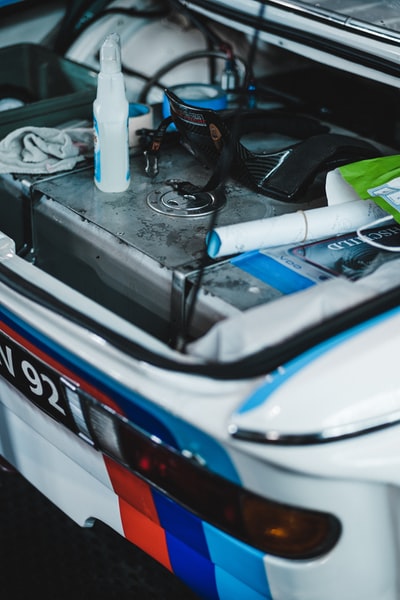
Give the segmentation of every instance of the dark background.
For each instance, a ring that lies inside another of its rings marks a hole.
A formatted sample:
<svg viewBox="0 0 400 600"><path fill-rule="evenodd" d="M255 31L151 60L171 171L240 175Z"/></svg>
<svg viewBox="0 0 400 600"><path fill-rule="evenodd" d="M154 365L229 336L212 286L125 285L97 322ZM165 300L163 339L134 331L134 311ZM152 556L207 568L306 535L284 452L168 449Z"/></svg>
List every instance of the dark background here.
<svg viewBox="0 0 400 600"><path fill-rule="evenodd" d="M101 523L97 523L91 528L80 528L17 473L5 473L0 470L0 593L2 600L28 600L33 597L42 600L157 600L198 600L197 596L167 570L119 535Z"/></svg>

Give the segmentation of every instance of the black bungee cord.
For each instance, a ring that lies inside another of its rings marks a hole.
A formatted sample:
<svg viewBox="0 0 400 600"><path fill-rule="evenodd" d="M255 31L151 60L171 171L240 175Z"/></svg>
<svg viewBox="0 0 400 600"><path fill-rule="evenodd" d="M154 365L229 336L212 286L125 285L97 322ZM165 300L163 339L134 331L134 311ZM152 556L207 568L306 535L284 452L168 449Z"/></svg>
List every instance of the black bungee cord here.
<svg viewBox="0 0 400 600"><path fill-rule="evenodd" d="M221 159L218 163L217 168L212 177L213 181L218 180L218 184L213 193L220 193L223 188L228 177L233 156L234 149L238 136L240 118L246 103L249 86L252 85L253 68L259 37L259 28L255 28L251 42L247 62L246 77L239 94L239 102L233 118L231 134L229 142L222 150ZM188 334L190 330L195 308L205 269L208 263L207 245L205 240L204 250L190 296L186 316L184 320L183 330L177 338L177 349L185 353L187 345L190 341ZM212 211L208 228L208 232L211 232L216 226L218 214L218 209ZM261 2L258 14L258 24L264 18L265 12L265 3Z"/></svg>

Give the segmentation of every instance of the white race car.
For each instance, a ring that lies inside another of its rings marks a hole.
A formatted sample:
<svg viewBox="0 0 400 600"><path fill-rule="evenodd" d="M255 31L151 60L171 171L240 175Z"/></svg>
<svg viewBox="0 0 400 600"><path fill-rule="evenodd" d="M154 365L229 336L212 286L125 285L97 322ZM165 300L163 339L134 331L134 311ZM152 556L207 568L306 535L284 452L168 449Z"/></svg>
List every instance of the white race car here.
<svg viewBox="0 0 400 600"><path fill-rule="evenodd" d="M396 219L399 124L398 105L400 18L390 2L338 2L178 1L164 2L127 0L105 3L100 12L64 11L64 3L38 2L38 14L18 3L0 3L5 41L0 49L3 68L0 157L0 455L75 522L86 527L100 520L162 564L206 600L400 600L400 390L397 355L400 343L400 227ZM104 193L93 184L93 150L87 138L96 91L99 47L112 31L120 35L123 67L131 108L145 104L152 125L132 111L128 126L139 138L130 149L131 182L126 193ZM45 138L44 127L70 136L75 151L66 157ZM386 191L363 196L350 168L378 186L387 180ZM12 45L7 42L21 25L21 15L34 19L41 39L31 40L29 26ZM215 89L227 99L225 108L215 106ZM185 96L194 84L205 101ZM148 46L142 59L133 51L145 42ZM380 171L381 164L391 164L390 177ZM160 93L170 112L161 115Z"/></svg>

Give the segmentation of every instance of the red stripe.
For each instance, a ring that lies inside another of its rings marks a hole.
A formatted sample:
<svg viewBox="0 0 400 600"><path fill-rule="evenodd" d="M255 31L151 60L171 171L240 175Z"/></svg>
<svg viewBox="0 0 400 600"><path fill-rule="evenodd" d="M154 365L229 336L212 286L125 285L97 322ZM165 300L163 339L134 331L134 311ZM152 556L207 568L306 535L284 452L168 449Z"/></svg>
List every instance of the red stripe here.
<svg viewBox="0 0 400 600"><path fill-rule="evenodd" d="M160 525L157 512L149 485L129 471L105 455L104 459L115 493L119 496L120 513L124 534L127 539L146 552L170 571L172 571L164 529Z"/></svg>
<svg viewBox="0 0 400 600"><path fill-rule="evenodd" d="M112 399L90 384L65 367L62 363L60 363L37 347L4 323L5 322L0 321L1 330L25 349L39 359L56 370L61 374L67 377L75 383L79 385L82 389L104 404L111 408L120 414L124 414L121 409Z"/></svg>

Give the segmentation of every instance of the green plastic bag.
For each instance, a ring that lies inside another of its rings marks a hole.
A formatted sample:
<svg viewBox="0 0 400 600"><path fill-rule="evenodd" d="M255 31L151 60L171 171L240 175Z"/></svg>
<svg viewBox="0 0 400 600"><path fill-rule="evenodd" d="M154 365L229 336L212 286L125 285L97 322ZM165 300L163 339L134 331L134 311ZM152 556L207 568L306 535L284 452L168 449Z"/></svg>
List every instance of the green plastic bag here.
<svg viewBox="0 0 400 600"><path fill-rule="evenodd" d="M339 167L338 170L343 178L357 193L361 199L373 201L400 223L400 155L392 155L355 162Z"/></svg>

